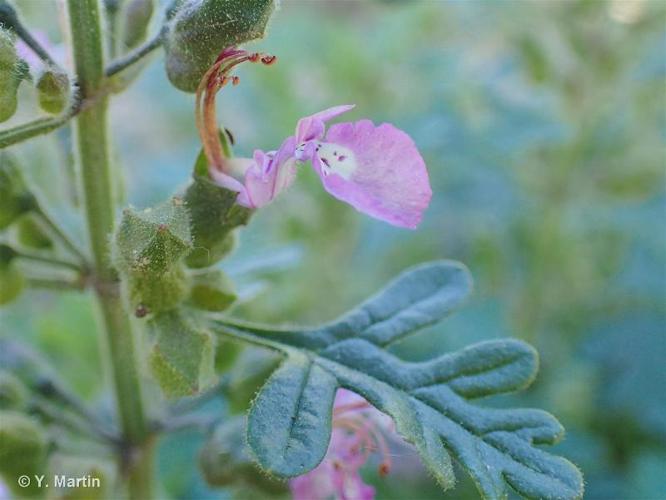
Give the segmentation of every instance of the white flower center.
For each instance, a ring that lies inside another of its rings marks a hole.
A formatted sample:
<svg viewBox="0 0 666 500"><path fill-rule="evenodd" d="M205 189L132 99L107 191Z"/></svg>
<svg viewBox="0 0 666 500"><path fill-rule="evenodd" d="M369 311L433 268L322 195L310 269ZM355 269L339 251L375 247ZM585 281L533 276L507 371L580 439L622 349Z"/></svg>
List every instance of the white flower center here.
<svg viewBox="0 0 666 500"><path fill-rule="evenodd" d="M316 149L318 155L321 161L321 170L323 175L327 176L334 173L342 177L347 180L349 180L358 167L355 156L352 150L337 144L331 143L318 143Z"/></svg>

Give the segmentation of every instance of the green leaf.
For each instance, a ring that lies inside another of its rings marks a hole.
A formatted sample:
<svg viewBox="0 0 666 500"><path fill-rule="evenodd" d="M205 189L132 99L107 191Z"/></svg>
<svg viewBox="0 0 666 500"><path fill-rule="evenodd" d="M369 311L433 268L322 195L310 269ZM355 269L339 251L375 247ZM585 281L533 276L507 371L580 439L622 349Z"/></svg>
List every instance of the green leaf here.
<svg viewBox="0 0 666 500"><path fill-rule="evenodd" d="M394 420L398 433L415 446L426 466L445 489L454 483L451 454L472 477L484 498L505 498L508 484L522 495L531 498L579 498L582 494L582 476L570 462L537 449L534 444L552 444L562 436L563 429L551 415L540 410L526 409L488 409L472 404L471 399L522 389L534 379L538 365L536 352L527 344L511 339L485 342L420 363L406 362L385 351L385 347L423 327L437 322L461 304L471 289L471 278L462 265L444 261L417 267L404 273L373 298L333 323L318 328L278 330L221 318L214 323L218 332L281 351L286 358L257 395L248 417L248 442L260 465L270 473L290 477L302 474L317 466L325 454L331 434L331 413L336 389L342 387L356 392Z"/></svg>
<svg viewBox="0 0 666 500"><path fill-rule="evenodd" d="M214 352L213 339L207 331L198 328L178 311L172 311L156 315L148 323L154 337L154 342L149 357L149 364L156 379L167 397L178 397L196 394L208 385L213 380L214 368Z"/></svg>
<svg viewBox="0 0 666 500"><path fill-rule="evenodd" d="M267 23L275 7L274 0L186 0L179 3L178 7L172 12L172 18L168 24L165 39L165 62L168 78L175 87L187 92L194 92L207 69L214 63L216 58L224 48L241 44L264 36Z"/></svg>

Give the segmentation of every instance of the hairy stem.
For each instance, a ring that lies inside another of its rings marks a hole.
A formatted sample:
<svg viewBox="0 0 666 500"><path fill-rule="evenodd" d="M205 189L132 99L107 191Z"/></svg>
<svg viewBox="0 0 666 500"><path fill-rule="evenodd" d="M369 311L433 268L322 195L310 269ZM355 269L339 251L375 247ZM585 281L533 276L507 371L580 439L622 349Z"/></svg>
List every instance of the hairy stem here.
<svg viewBox="0 0 666 500"><path fill-rule="evenodd" d="M73 256L77 257L82 267L88 267L87 258L78 246L40 205L37 206L37 214L43 223L47 226L49 230Z"/></svg>
<svg viewBox="0 0 666 500"><path fill-rule="evenodd" d="M62 126L70 120L70 118L76 114L75 110L70 110L61 116L40 118L24 124L4 130L0 131L0 150L34 137L48 133Z"/></svg>
<svg viewBox="0 0 666 500"><path fill-rule="evenodd" d="M104 91L104 66L101 27L98 0L68 0L71 35L77 79L83 100L93 97L91 105L84 108L77 117L76 130L76 147L81 179L82 197L95 279L97 296L101 312L100 316L114 385L119 420L124 445L120 459L121 477L127 481L130 498L145 500L152 498L152 459L153 441L144 411L134 336L129 318L122 305L117 277L110 260L109 237L113 230L115 214L112 173L109 158L107 134L107 115L108 97Z"/></svg>
<svg viewBox="0 0 666 500"><path fill-rule="evenodd" d="M85 288L85 284L80 280L74 280L76 281L53 278L27 276L27 282L28 286L35 289L54 290L62 291L63 290L82 290Z"/></svg>
<svg viewBox="0 0 666 500"><path fill-rule="evenodd" d="M58 267L66 268L71 270L79 272L82 270L78 264L65 260L50 256L51 255L33 252L21 249L16 251L16 257L43 263Z"/></svg>
<svg viewBox="0 0 666 500"><path fill-rule="evenodd" d="M133 50L127 54L111 62L108 66L105 73L108 78L122 71L133 64L137 62L150 53L162 45L163 39L163 31L160 31L157 35L142 45Z"/></svg>

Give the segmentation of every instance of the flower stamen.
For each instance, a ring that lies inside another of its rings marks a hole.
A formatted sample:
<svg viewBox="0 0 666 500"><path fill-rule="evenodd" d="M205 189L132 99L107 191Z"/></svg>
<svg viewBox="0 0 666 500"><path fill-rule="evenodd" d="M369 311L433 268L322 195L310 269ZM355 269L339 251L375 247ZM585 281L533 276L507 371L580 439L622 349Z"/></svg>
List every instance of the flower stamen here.
<svg viewBox="0 0 666 500"><path fill-rule="evenodd" d="M276 60L276 56L256 52L252 53L233 47L227 47L220 54L214 63L204 75L196 91L196 103L195 118L205 155L208 161L209 169L214 169L223 173L229 173L225 165L225 157L219 136L216 115L215 99L218 91L230 82L234 86L240 84L240 77L228 74L234 67L246 61L255 62L260 60L265 65L273 64Z"/></svg>

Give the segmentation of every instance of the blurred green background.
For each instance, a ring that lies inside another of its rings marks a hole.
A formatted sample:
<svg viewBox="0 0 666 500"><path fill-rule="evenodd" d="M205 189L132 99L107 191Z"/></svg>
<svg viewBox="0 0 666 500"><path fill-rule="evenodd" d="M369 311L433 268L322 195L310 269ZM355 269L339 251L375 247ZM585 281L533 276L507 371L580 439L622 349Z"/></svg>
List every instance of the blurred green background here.
<svg viewBox="0 0 666 500"><path fill-rule="evenodd" d="M394 348L402 358L418 360L489 338L512 336L530 341L541 353L541 371L531 389L490 403L540 407L557 415L567 430L566 439L554 449L578 464L585 474L587 499L666 499L666 171L666 3L657 0L569 1L311 1L286 1L274 17L268 37L253 47L279 56L275 66L248 65L238 70L242 85L220 92L219 119L236 137L236 154L249 156L254 148L273 149L292 131L298 118L335 104L355 103L357 108L345 118L392 122L412 135L428 164L434 195L422 226L415 232L397 229L359 214L325 194L314 172L304 166L294 187L273 204L261 210L242 234L240 249L222 266L234 276L247 300L233 314L265 321L315 323L328 320L360 301L404 268L426 260L448 258L463 261L475 276L476 290L466 307L443 324L423 332ZM193 117L194 98L169 86L158 54L133 87L113 100L114 155L127 183L126 202L143 207L161 200L186 183L199 146ZM106 405L91 300L78 294L30 293L0 315L2 333L36 345L82 396ZM62 200L70 196L63 133L16 148L55 212L80 234L82 224ZM161 483L172 498L219 498L227 493L206 489L193 464L202 436L188 433L165 441L160 452ZM366 479L378 488L378 499L440 499L441 494L407 450L396 455L396 472L380 480L369 466ZM49 24L57 9L43 1L20 1L30 23L58 41L58 26ZM459 473L460 484L447 498L478 498L473 486ZM30 117L34 91L23 85L22 118Z"/></svg>

